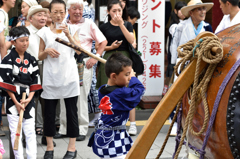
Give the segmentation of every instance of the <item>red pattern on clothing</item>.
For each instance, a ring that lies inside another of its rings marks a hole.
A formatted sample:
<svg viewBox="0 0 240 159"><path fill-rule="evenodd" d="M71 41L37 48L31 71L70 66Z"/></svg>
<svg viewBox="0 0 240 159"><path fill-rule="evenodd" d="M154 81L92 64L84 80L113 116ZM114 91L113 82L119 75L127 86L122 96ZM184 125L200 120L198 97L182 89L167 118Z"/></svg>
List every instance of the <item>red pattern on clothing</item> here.
<svg viewBox="0 0 240 159"><path fill-rule="evenodd" d="M25 66L26 64L27 66L29 62L26 58L24 61Z"/></svg>
<svg viewBox="0 0 240 159"><path fill-rule="evenodd" d="M16 61L19 65L21 63L21 59L20 58L16 58Z"/></svg>
<svg viewBox="0 0 240 159"><path fill-rule="evenodd" d="M22 72L26 74L27 74L28 71L27 68L23 68L23 71Z"/></svg>
<svg viewBox="0 0 240 159"><path fill-rule="evenodd" d="M42 86L39 84L33 84L35 85L31 85L30 88L30 92L40 90L42 89Z"/></svg>
<svg viewBox="0 0 240 159"><path fill-rule="evenodd" d="M110 98L107 96L106 96L102 98L100 102L99 108L101 109L103 114L112 115L114 114L112 110L111 111L112 107L112 103L110 102Z"/></svg>
<svg viewBox="0 0 240 159"><path fill-rule="evenodd" d="M6 83L2 82L0 82L0 87L4 88L5 89L15 93L16 91L16 86Z"/></svg>

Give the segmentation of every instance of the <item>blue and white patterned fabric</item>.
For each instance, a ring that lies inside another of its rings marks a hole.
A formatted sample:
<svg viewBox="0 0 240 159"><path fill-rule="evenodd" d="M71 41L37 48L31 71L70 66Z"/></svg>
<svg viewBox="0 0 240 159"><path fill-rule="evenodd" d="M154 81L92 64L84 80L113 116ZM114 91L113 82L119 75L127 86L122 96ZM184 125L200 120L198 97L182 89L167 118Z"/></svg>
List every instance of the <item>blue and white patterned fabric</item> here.
<svg viewBox="0 0 240 159"><path fill-rule="evenodd" d="M90 91L88 95L88 113L99 113L100 111L99 107L98 109L99 102L98 93L96 89L96 84L97 82L96 75L95 71L96 73L97 62L93 67L93 74L91 87ZM88 2L85 1L84 4L83 17L89 19L91 19L94 23L95 19L95 12L94 8L92 4L89 6ZM95 43L95 41L92 41L92 46L91 53L96 54Z"/></svg>
<svg viewBox="0 0 240 159"><path fill-rule="evenodd" d="M92 4L91 5L87 4L89 3L85 1L84 4L83 16L82 17L89 19L91 19L94 23L95 19L95 12L94 8Z"/></svg>
<svg viewBox="0 0 240 159"><path fill-rule="evenodd" d="M126 131L122 130L113 131L109 131L110 136L106 137L107 136L102 136L104 130L102 130L102 135L100 134L95 134L95 141L96 139L100 141L104 138L110 140L106 140L105 143L105 145L101 146L95 150L97 150L97 155L102 158L110 158L125 155L130 149L133 143L133 142L129 135ZM106 133L105 131L104 134Z"/></svg>
<svg viewBox="0 0 240 159"><path fill-rule="evenodd" d="M102 111L102 115L98 121L97 128L112 128L118 126L124 125L125 126L128 120L129 116L129 111L135 107L140 101L145 89L141 82L135 77L132 77L129 84L129 87L125 87L109 86L104 85L99 88L99 96L100 102L99 107ZM130 149L133 143L131 138L125 129L121 130L107 130L97 129L94 138L94 142L92 146L93 152L97 155L102 158L110 158L125 155Z"/></svg>

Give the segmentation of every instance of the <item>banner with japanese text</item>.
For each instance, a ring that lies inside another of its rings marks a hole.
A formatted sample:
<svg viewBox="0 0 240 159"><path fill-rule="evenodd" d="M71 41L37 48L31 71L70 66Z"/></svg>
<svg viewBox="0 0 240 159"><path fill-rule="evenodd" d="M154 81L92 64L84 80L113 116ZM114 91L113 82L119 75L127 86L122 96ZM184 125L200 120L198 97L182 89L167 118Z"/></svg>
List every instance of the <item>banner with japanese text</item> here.
<svg viewBox="0 0 240 159"><path fill-rule="evenodd" d="M138 50L143 53L141 57L144 63L145 70L143 75L139 76L138 78L143 84L146 90L145 96L157 96L162 95L162 92L164 84L164 53L165 47L164 49L165 26L165 1L161 0L138 0L138 8L141 17L138 21Z"/></svg>

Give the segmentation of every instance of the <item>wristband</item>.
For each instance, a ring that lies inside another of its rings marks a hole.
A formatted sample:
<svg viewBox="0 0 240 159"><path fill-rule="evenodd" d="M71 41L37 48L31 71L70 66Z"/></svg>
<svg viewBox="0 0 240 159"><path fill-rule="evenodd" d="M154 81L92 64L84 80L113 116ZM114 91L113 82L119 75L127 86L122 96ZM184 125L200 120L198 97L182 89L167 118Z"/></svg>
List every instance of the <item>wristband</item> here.
<svg viewBox="0 0 240 159"><path fill-rule="evenodd" d="M100 54L96 53L96 56L101 57Z"/></svg>

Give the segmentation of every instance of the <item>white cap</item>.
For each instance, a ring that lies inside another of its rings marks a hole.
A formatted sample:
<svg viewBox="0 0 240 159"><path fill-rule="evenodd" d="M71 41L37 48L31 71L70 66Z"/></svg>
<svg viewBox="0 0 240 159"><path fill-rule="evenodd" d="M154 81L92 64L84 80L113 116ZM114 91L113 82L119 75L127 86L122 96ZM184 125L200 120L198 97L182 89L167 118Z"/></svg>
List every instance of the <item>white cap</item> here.
<svg viewBox="0 0 240 159"><path fill-rule="evenodd" d="M41 5L36 5L31 7L30 7L28 11L27 20L29 20L29 17L34 14L38 12L46 12L47 14L48 10L49 9L44 8L43 9Z"/></svg>

